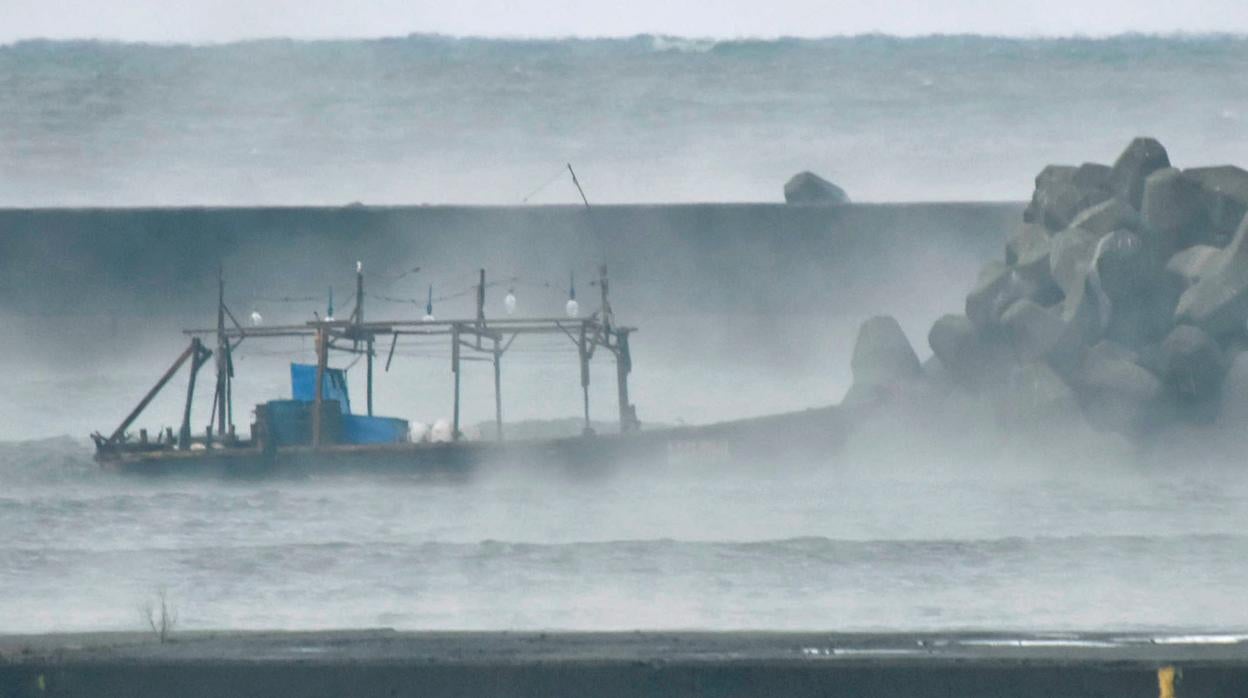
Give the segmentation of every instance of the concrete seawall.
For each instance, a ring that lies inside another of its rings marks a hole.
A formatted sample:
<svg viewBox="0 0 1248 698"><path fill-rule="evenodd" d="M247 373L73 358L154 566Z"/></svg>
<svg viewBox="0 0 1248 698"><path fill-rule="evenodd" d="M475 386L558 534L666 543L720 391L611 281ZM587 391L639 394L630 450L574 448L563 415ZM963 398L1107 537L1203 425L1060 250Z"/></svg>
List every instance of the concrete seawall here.
<svg viewBox="0 0 1248 698"><path fill-rule="evenodd" d="M887 274L899 279L922 268L948 277L951 284L962 284L967 264L999 254L999 242L1019 217L1022 205L1009 203L855 204L837 207L748 204L658 205L584 207L423 207L83 209L0 209L0 309L35 315L179 314L211 291L219 261L225 264L233 293L240 296L314 290L340 277L347 287L355 259L381 278L393 277L419 264L423 274L408 280L412 291L428 282L453 291L481 265L498 278L513 276L565 287L570 269L587 276L600 259L608 260L624 304L643 312L673 307L673 291L690 291L675 299L685 312L722 311L726 305L768 312L799 312L821 297L866 298Z"/></svg>
<svg viewBox="0 0 1248 698"><path fill-rule="evenodd" d="M926 332L937 316L962 308L968 284L984 261L1001 256L1001 241L1022 215L1020 203L920 203L798 207L778 204L492 207L355 207L0 210L0 353L34 368L0 378L0 390L23 397L0 407L0 436L87 433L119 418L182 348L181 328L215 324L217 265L225 269L228 303L243 321L255 309L267 323L303 322L324 311L330 285L341 312L350 312L356 259L365 262L371 318L419 319L431 284L438 318L472 317L477 268L486 267L492 281L515 285L520 315L562 315L572 272L585 313L596 309L598 289L588 285L602 259L610 264L612 302L620 322L641 327L634 344L634 397L646 422L700 423L795 410L836 402L848 386L849 354L858 325L871 314L890 313L898 318L920 352L926 352ZM441 361L400 358L379 392L380 408L394 414L446 414L449 374ZM575 393L543 406L549 383L535 360L508 368L509 418L556 418L578 413ZM272 397L280 386L257 382L284 373L282 364L253 354L239 382L240 405ZM491 404L487 389L469 382L467 408ZM487 316L501 316L504 287L489 290ZM174 419L181 408L171 399L155 406L157 419ZM31 377L53 379L36 390ZM609 414L613 406L603 403L593 413ZM484 410L466 419L488 419ZM417 394L404 386L427 386Z"/></svg>
<svg viewBox="0 0 1248 698"><path fill-rule="evenodd" d="M874 698L977 697L1217 697L1240 695L1248 679L1248 655L1242 643L1160 644L1148 638L1115 638L1109 635L1009 636L998 634L855 635L816 633L397 633L388 631L185 635L161 646L151 636L121 635L8 638L0 639L0 694L16 697L53 695L178 696L515 696L626 698L645 696L870 696Z"/></svg>

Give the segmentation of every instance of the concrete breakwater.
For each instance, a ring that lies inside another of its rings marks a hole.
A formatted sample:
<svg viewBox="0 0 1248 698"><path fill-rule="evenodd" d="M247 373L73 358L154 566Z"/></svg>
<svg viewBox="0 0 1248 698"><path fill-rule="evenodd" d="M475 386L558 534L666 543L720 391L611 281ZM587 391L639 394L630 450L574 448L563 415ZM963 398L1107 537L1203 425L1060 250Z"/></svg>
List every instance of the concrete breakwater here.
<svg viewBox="0 0 1248 698"><path fill-rule="evenodd" d="M641 327L635 351L634 389L646 421L702 423L799 409L836 402L848 384L848 352L858 323L875 312L893 313L912 331L921 331L969 290L964 280L997 252L1021 203L848 204L844 205L729 204L579 207L355 207L0 210L0 352L38 368L0 378L0 389L21 397L0 410L9 438L89 432L121 416L119 402L141 393L182 348L181 328L214 323L217 264L225 267L227 302L243 322L255 310L267 324L303 322L325 311L330 285L340 312L350 312L356 260L365 263L370 318L420 319L431 288L438 318L472 317L477 269L486 267L491 281L486 315L503 316L503 297L514 282L519 316L562 316L573 274L584 314L596 309L598 289L589 285L603 259L610 264L612 302L619 321ZM380 387L381 408L395 413L445 416L448 374L441 360L395 357L395 374ZM564 417L576 411L576 393L545 408L526 397L549 394L536 360L509 372L510 415L515 419ZM278 358L250 355L239 388L240 405L268 398L283 386L262 382L285 371ZM487 388L468 382L466 402L473 406L492 404ZM179 404L155 405L166 420L177 417ZM593 413L607 415L614 407L603 403Z"/></svg>
<svg viewBox="0 0 1248 698"><path fill-rule="evenodd" d="M919 284L949 283L953 295L965 292L962 273L994 255L1023 205L1011 203L922 203L792 207L781 204L733 204L600 206L468 207L464 206L102 209L0 209L0 284L5 292L1 309L27 315L168 315L201 306L213 287L218 262L225 265L232 295L243 297L319 290L339 276L345 288L356 259L364 260L375 284L419 266L423 271L404 280L413 294L432 282L436 293L455 290L482 265L497 279L517 276L530 283L550 283L556 296L565 294L571 270L585 282L600 260L609 261L621 307L641 311L809 313L811 302L829 298L867 301L883 277L927 272Z"/></svg>
<svg viewBox="0 0 1248 698"><path fill-rule="evenodd" d="M958 313L944 315L925 336L934 356L923 368L897 323L881 316L864 325L855 354L856 389L853 398L868 401L901 393L933 376L953 396L940 411L961 400L992 412L991 422L1042 430L1083 428L1149 438L1172 426L1223 426L1227 435L1241 432L1248 376L1248 171L1229 165L1174 169L1166 149L1153 138L1136 138L1112 164L1050 165L1037 175L1032 201L998 259L986 264ZM907 404L927 400L928 381Z"/></svg>
<svg viewBox="0 0 1248 698"><path fill-rule="evenodd" d="M139 634L16 638L0 641L0 689L5 695L232 696L272 695L333 696L599 696L874 696L885 698L1012 696L1237 696L1248 675L1242 641L1221 635L1210 642L1180 638L1119 638L1108 635L1014 636L997 634L659 633L399 633L383 631L185 635L166 645Z"/></svg>

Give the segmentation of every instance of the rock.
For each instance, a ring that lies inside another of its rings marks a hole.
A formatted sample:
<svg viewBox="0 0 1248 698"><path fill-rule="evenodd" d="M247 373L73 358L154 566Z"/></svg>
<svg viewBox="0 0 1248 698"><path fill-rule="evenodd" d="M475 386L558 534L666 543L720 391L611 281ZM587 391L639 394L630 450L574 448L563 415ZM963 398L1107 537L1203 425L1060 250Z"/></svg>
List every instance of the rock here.
<svg viewBox="0 0 1248 698"><path fill-rule="evenodd" d="M1104 235L1119 230L1139 231L1141 226L1141 220L1136 210L1117 198L1112 198L1083 211L1071 222L1071 227L1076 227L1097 235Z"/></svg>
<svg viewBox="0 0 1248 698"><path fill-rule="evenodd" d="M1210 335L1199 328L1189 325L1179 325L1173 329L1161 344L1161 356L1167 388L1180 403L1187 404L1216 400L1224 375L1224 358L1220 348Z"/></svg>
<svg viewBox="0 0 1248 698"><path fill-rule="evenodd" d="M1081 292L1088 271L1091 267L1097 244L1103 235L1094 233L1078 227L1070 227L1057 234L1052 238L1049 258L1051 278L1066 296Z"/></svg>
<svg viewBox="0 0 1248 698"><path fill-rule="evenodd" d="M1037 175L1032 200L1024 213L1024 222L1042 225L1053 232L1068 226L1078 213L1111 197L1113 193L1111 182L1112 169L1100 164L1087 163L1078 167L1049 165Z"/></svg>
<svg viewBox="0 0 1248 698"><path fill-rule="evenodd" d="M1231 360L1220 391L1222 399L1220 421L1241 431L1244 424L1248 423L1248 351L1242 351L1235 354Z"/></svg>
<svg viewBox="0 0 1248 698"><path fill-rule="evenodd" d="M1096 270L1102 289L1112 302L1118 304L1147 291L1156 279L1155 268L1140 236L1126 230L1119 229L1104 236L1099 240L1093 254L1092 268Z"/></svg>
<svg viewBox="0 0 1248 698"><path fill-rule="evenodd" d="M1033 301L1025 299L1017 302L1002 316L1002 324L1008 328L1015 352L1020 362L1025 364L1040 361L1046 361L1061 373L1068 375L1076 367L1081 346L1077 333L1055 312L1041 306Z"/></svg>
<svg viewBox="0 0 1248 698"><path fill-rule="evenodd" d="M949 370L935 354L922 363L922 372L924 380L935 390L940 394L946 394L954 388L954 380Z"/></svg>
<svg viewBox="0 0 1248 698"><path fill-rule="evenodd" d="M1012 282L1013 270L1007 266L998 262L990 262L982 268L976 285L967 296L965 305L966 315L976 328L984 329L996 324L1002 312L1016 299L1017 288Z"/></svg>
<svg viewBox="0 0 1248 698"><path fill-rule="evenodd" d="M1146 178L1159 169L1170 167L1170 162L1165 148L1155 139L1141 137L1133 140L1115 162L1110 179L1116 195L1136 209L1140 210Z"/></svg>
<svg viewBox="0 0 1248 698"><path fill-rule="evenodd" d="M981 273L980 281L967 297L965 308L967 316L980 331L987 331L999 327L1002 316L1007 309L1021 299L1029 299L1045 304L1057 303L1061 298L1061 292L1046 278L1038 283L1026 278L1017 270L992 262Z"/></svg>
<svg viewBox="0 0 1248 698"><path fill-rule="evenodd" d="M1023 223L1007 238L1005 255L1006 264L1010 266L1018 266L1020 258L1025 258L1032 264L1037 256L1042 256L1047 260L1050 244L1050 235L1044 227L1037 224Z"/></svg>
<svg viewBox="0 0 1248 698"><path fill-rule="evenodd" d="M973 324L967 317L958 315L946 315L935 322L929 332L928 340L934 354L948 371L957 385L975 391L1001 383L1014 363L1011 349L1007 343L993 336L981 337Z"/></svg>
<svg viewBox="0 0 1248 698"><path fill-rule="evenodd" d="M1174 315L1176 324L1189 324L1199 327L1215 337L1243 334L1246 321L1248 315L1248 221L1246 217L1238 229L1230 245L1212 262L1199 280L1183 292L1178 302Z"/></svg>
<svg viewBox="0 0 1248 698"><path fill-rule="evenodd" d="M1084 413L1091 425L1098 429L1123 433L1137 433L1146 428L1155 416L1165 388L1159 378L1133 361L1134 354L1109 342L1102 342L1085 353L1078 373L1077 384Z"/></svg>
<svg viewBox="0 0 1248 698"><path fill-rule="evenodd" d="M1005 389L1000 396L998 413L1006 425L1015 428L1031 428L1055 422L1066 422L1079 413L1080 407L1076 394L1052 368L1042 363L1028 363L1014 368L1009 375Z"/></svg>
<svg viewBox="0 0 1248 698"><path fill-rule="evenodd" d="M915 380L923 373L917 356L897 321L892 316L876 316L865 321L860 328L851 361L851 367L855 385L892 385Z"/></svg>
<svg viewBox="0 0 1248 698"><path fill-rule="evenodd" d="M1192 168L1182 171L1185 177L1198 183L1201 188L1205 207L1211 229L1216 239L1225 241L1232 236L1248 212L1248 172L1238 167L1228 165L1211 167Z"/></svg>
<svg viewBox="0 0 1248 698"><path fill-rule="evenodd" d="M1032 297L1040 297L1041 302L1050 303L1061 300L1061 291L1053 281L1050 270L1050 255L1052 244L1052 239L1044 227L1036 224L1023 224L1007 242L1006 251L1007 264L1011 265L1023 281L1035 287Z"/></svg>
<svg viewBox="0 0 1248 698"><path fill-rule="evenodd" d="M836 185L809 171L803 171L789 179L784 186L784 194L786 203L795 204L842 204L849 203L849 198L845 191Z"/></svg>
<svg viewBox="0 0 1248 698"><path fill-rule="evenodd" d="M1177 288L1165 283L1155 258L1136 234L1120 229L1104 237L1098 242L1085 293L1089 291L1095 295L1078 300L1095 301L1095 311L1104 337L1132 346L1138 346L1159 340L1170 330L1174 307L1177 301ZM1091 321L1093 315L1090 308L1082 320ZM1086 336L1089 324L1081 324Z"/></svg>
<svg viewBox="0 0 1248 698"><path fill-rule="evenodd" d="M1157 237L1157 251L1164 258L1176 251L1198 244L1210 243L1213 239L1213 231L1206 208L1202 187L1197 180L1183 175L1178 169L1167 167L1155 171L1146 178L1141 208L1141 219L1148 233Z"/></svg>
<svg viewBox="0 0 1248 698"><path fill-rule="evenodd" d="M1219 248L1207 245L1196 245L1183 250L1173 255L1167 262L1165 266L1165 272L1179 288L1185 289L1198 281L1212 269L1222 252Z"/></svg>

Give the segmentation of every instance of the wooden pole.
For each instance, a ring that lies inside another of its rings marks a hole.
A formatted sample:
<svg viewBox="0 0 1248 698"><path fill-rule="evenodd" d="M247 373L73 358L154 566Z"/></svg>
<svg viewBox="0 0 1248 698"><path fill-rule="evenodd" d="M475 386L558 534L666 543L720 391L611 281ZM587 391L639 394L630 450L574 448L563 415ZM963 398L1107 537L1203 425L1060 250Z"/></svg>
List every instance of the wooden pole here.
<svg viewBox="0 0 1248 698"><path fill-rule="evenodd" d="M496 412L496 434L499 441L504 440L503 429L503 421L501 395L501 370L500 361L502 353L500 346L500 337L493 337L493 357L495 404Z"/></svg>
<svg viewBox="0 0 1248 698"><path fill-rule="evenodd" d="M370 332L366 341L366 407L368 416L373 416L374 356L374 338ZM365 288L361 262L357 262L357 278L356 307L354 316L357 332L356 336L359 337L359 328L365 321Z"/></svg>
<svg viewBox="0 0 1248 698"><path fill-rule="evenodd" d="M589 355L587 343L587 321L582 321L578 344L578 350L580 362L581 382L583 394L584 426L584 434L592 433L589 406L589 387L590 383L589 360Z"/></svg>
<svg viewBox="0 0 1248 698"><path fill-rule="evenodd" d="M385 365L385 371L388 372L393 358L399 335L398 332L394 332L392 336L392 342Z"/></svg>
<svg viewBox="0 0 1248 698"><path fill-rule="evenodd" d="M452 436L453 440L458 440L460 432L459 426L460 424L460 329L458 325L454 325L451 332L452 348L452 369L454 376L453 428L453 432Z"/></svg>
<svg viewBox="0 0 1248 698"><path fill-rule="evenodd" d="M628 377L631 370L631 357L629 345L629 331L621 330L616 332L616 349L615 354L617 374L617 388L620 426L621 434L637 430L637 421L629 398Z"/></svg>
<svg viewBox="0 0 1248 698"><path fill-rule="evenodd" d="M194 352L189 378L183 418L179 434L179 448L183 450L189 449L191 440L191 414L197 375L202 364L206 359L200 340L196 338L192 340Z"/></svg>
<svg viewBox="0 0 1248 698"><path fill-rule="evenodd" d="M218 312L216 357L217 379L216 384L217 434L223 438L228 433L227 420L227 408L228 392L227 388L229 367L227 363L228 357L228 339L226 335L225 320L224 283L223 269L219 266L218 285Z"/></svg>
<svg viewBox="0 0 1248 698"><path fill-rule="evenodd" d="M603 327L603 341L609 342L611 334L612 320L613 322L611 307L609 303L609 285L606 264L601 264L599 270L599 283L601 294L601 305L600 314Z"/></svg>
<svg viewBox="0 0 1248 698"><path fill-rule="evenodd" d="M485 298L486 270L482 267L479 271L479 283L477 287L476 319L478 327L484 326L485 321L484 308Z"/></svg>
<svg viewBox="0 0 1248 698"><path fill-rule="evenodd" d="M124 436L125 432L140 415L155 397L159 393L185 362L189 358L193 355L197 355L198 339L193 339L189 346L174 362L126 418L122 422L108 439L109 443L118 441Z"/></svg>
<svg viewBox="0 0 1248 698"><path fill-rule="evenodd" d="M312 444L314 448L320 448L322 441L322 417L324 397L324 379L327 366L328 344L325 326L322 324L317 327L316 341L317 359L316 384L314 394L314 409L312 417Z"/></svg>

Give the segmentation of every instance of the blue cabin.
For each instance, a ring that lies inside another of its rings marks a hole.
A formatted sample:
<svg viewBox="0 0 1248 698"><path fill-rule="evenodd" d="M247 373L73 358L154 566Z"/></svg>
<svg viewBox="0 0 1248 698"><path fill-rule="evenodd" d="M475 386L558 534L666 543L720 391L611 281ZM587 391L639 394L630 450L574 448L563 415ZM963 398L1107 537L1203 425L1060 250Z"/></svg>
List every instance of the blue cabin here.
<svg viewBox="0 0 1248 698"><path fill-rule="evenodd" d="M409 424L406 420L394 418L352 414L346 373L343 369L326 368L323 375L323 418L332 416L323 423L324 432L330 442L351 445L401 443L408 441ZM267 431L275 446L304 445L310 444L312 439L312 413L315 401L317 367L313 365L292 363L290 368L292 400L271 400L262 405L263 417L257 416L267 424Z"/></svg>

